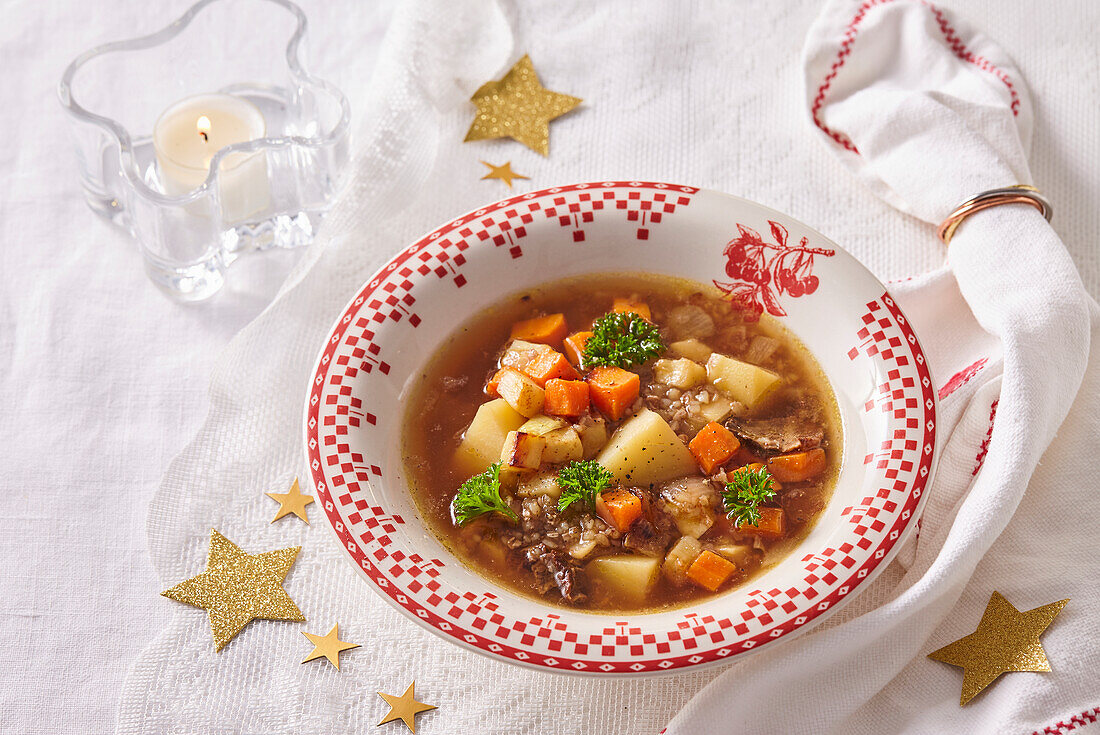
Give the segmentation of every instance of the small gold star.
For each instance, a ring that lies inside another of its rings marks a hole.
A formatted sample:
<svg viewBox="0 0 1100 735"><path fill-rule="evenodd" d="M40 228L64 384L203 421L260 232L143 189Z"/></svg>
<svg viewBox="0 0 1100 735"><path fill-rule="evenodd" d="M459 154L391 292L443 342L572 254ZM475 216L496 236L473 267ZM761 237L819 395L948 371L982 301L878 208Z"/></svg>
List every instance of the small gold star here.
<svg viewBox="0 0 1100 735"><path fill-rule="evenodd" d="M477 113L465 137L464 142L509 137L547 157L549 150L549 122L573 109L581 103L582 99L548 90L541 85L529 56L525 55L500 80L487 82L478 89L471 99L477 107Z"/></svg>
<svg viewBox="0 0 1100 735"><path fill-rule="evenodd" d="M174 600L206 609L216 648L218 652L253 619L287 620L305 623L304 616L283 588L282 583L294 562L301 546L249 555L212 528L209 543L208 561L205 571L174 586L160 594Z"/></svg>
<svg viewBox="0 0 1100 735"><path fill-rule="evenodd" d="M292 513L309 525L306 507L314 502L313 496L305 495L300 492L299 481L296 477L287 493L264 493L269 497L279 502L280 506L271 524L289 514Z"/></svg>
<svg viewBox="0 0 1100 735"><path fill-rule="evenodd" d="M322 636L302 631L303 635L314 645L314 650L301 662L304 663L324 656L338 671L340 667L339 658L339 652L360 647L360 645L339 640L338 624L334 624L333 628L326 635Z"/></svg>
<svg viewBox="0 0 1100 735"><path fill-rule="evenodd" d="M415 733L415 714L437 708L433 705L429 705L416 701L414 691L415 680L400 697L379 692L379 696L383 698L390 707L390 712L379 722L378 726L397 719L401 719L411 732Z"/></svg>
<svg viewBox="0 0 1100 735"><path fill-rule="evenodd" d="M960 705L964 705L1002 674L1009 672L1050 672L1051 668L1039 639L1040 634L1047 628L1069 600L1065 599L1021 613L998 592L994 591L976 631L929 654L929 658L964 668Z"/></svg>
<svg viewBox="0 0 1100 735"><path fill-rule="evenodd" d="M483 176L481 180L492 179L498 179L504 181L510 189L512 186L513 179L522 179L526 180L530 178L519 174L512 172L510 161L500 166L495 166L485 161L479 161L483 164L490 168L490 172Z"/></svg>

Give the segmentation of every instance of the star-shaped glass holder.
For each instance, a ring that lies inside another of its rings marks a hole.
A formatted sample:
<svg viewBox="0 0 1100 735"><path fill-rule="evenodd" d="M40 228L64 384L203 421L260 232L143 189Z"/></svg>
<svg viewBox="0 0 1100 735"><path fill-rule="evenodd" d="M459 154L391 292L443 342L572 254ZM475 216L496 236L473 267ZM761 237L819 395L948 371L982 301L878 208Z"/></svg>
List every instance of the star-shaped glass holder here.
<svg viewBox="0 0 1100 735"><path fill-rule="evenodd" d="M244 253L298 247L310 243L321 216L340 189L349 158L350 105L340 89L307 73L301 62L307 21L300 8L287 0L202 0L162 30L146 36L103 44L81 54L67 67L59 85L59 99L70 118L85 199L93 211L128 231L140 244L149 278L164 291L182 301L197 301L209 297L223 285L228 266ZM192 179L159 165L154 132L166 111L197 95L229 95L242 101L261 137L218 148Z"/></svg>

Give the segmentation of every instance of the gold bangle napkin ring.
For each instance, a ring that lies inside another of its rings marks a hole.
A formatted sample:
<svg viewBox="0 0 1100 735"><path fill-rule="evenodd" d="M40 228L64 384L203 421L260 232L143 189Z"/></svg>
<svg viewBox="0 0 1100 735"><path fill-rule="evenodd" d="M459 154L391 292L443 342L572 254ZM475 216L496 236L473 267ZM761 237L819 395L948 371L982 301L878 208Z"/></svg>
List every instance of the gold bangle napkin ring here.
<svg viewBox="0 0 1100 735"><path fill-rule="evenodd" d="M1053 212L1051 204L1035 187L1021 184L1008 187L987 190L973 197L960 205L938 226L937 234L945 244L949 243L959 225L970 215L981 210L1004 204L1013 204L1018 203L1031 205L1040 211L1048 222L1052 219Z"/></svg>

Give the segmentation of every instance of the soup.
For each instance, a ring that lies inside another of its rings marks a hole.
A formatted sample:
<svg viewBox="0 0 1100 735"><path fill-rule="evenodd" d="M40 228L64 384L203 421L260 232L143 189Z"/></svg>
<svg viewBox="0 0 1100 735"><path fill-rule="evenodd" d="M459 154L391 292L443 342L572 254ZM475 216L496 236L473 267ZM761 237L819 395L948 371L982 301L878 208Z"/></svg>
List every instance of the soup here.
<svg viewBox="0 0 1100 735"><path fill-rule="evenodd" d="M593 275L561 281L512 295L466 322L435 355L413 385L404 424L403 451L411 492L436 535L472 568L511 588L562 605L591 610L639 611L676 606L737 587L783 557L807 534L830 497L842 452L835 398L810 353L774 321L749 321L711 286L655 275Z"/></svg>

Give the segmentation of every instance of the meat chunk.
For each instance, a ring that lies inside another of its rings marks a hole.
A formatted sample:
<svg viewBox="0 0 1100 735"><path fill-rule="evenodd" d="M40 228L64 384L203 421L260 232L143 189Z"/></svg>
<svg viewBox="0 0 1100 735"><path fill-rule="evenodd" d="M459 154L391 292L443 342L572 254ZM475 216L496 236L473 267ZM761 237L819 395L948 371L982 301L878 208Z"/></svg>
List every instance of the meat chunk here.
<svg viewBox="0 0 1100 735"><path fill-rule="evenodd" d="M672 540L674 534L668 524L665 528L659 529L657 525L643 518L635 522L628 533L623 537L623 546L644 555L654 557L663 557L665 552Z"/></svg>
<svg viewBox="0 0 1100 735"><path fill-rule="evenodd" d="M583 577L575 561L567 554L561 551L549 549L541 543L528 547L524 552L525 564L534 574L540 593L545 593L556 587L565 601L571 604L580 604L588 598L581 589Z"/></svg>
<svg viewBox="0 0 1100 735"><path fill-rule="evenodd" d="M820 407L811 401L805 400L790 414L778 417L757 419L731 418L726 424L729 429L741 439L766 452L783 453L808 450L820 446L825 438Z"/></svg>

